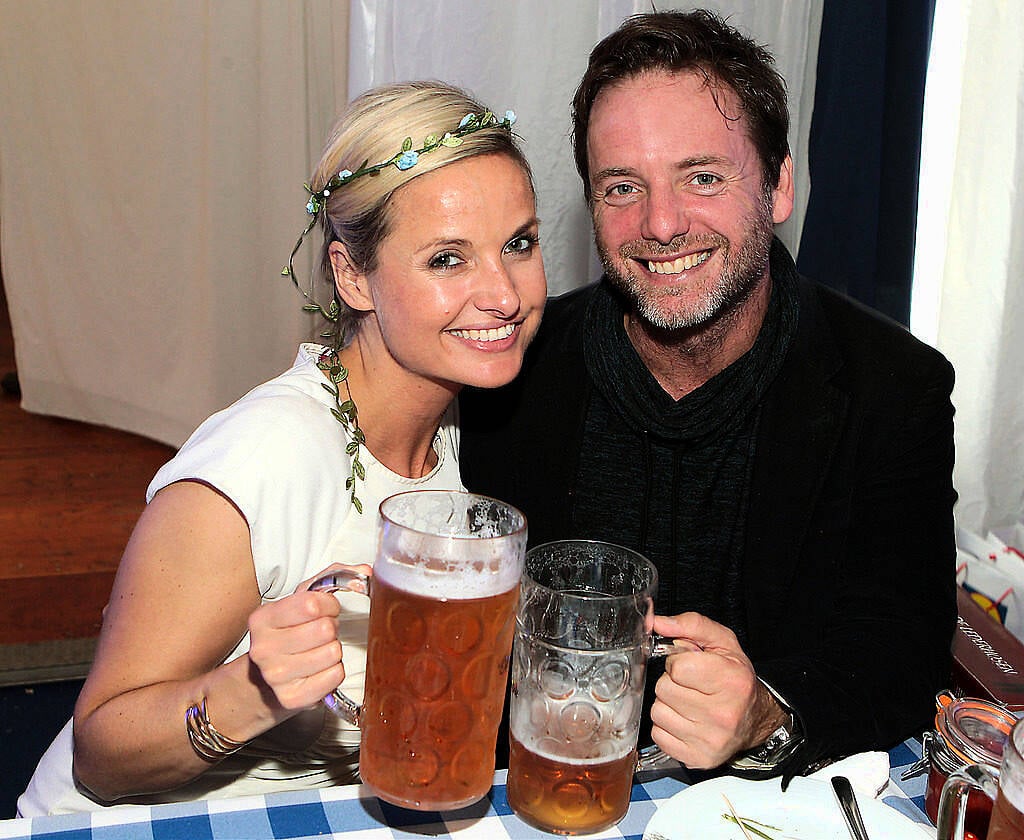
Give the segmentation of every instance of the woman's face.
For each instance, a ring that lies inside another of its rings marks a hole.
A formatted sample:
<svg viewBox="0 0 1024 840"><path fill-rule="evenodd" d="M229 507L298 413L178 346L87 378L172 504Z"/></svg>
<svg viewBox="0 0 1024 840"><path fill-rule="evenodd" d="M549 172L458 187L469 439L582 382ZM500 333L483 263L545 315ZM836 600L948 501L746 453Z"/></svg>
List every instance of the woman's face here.
<svg viewBox="0 0 1024 840"><path fill-rule="evenodd" d="M362 277L386 350L402 368L445 386L497 387L511 381L519 371L525 349L537 331L546 297L546 281L539 247L535 200L528 178L518 164L503 154L489 154L459 161L415 178L392 194L389 211L389 234L378 247L376 269ZM372 318L363 325L372 328Z"/></svg>

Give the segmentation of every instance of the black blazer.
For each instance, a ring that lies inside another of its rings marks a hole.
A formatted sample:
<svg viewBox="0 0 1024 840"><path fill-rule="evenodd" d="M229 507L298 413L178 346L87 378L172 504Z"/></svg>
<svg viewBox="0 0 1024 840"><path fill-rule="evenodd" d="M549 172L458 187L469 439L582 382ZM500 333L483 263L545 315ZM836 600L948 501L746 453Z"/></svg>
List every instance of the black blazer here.
<svg viewBox="0 0 1024 840"><path fill-rule="evenodd" d="M936 692L950 683L950 644L956 624L952 474L953 448L952 368L941 354L912 337L904 328L824 287L798 277L800 321L782 368L762 403L742 564L749 654L759 675L796 709L808 740L782 769L799 772L820 760L870 749L885 749L931 725ZM538 336L529 351L520 379L498 391L465 390L460 398L462 476L467 489L499 497L521 508L528 518L531 545L562 538L586 538L573 525L574 488L584 420L592 388L583 360L583 317L592 287L550 301ZM772 271L793 269L790 257L777 242L772 253Z"/></svg>

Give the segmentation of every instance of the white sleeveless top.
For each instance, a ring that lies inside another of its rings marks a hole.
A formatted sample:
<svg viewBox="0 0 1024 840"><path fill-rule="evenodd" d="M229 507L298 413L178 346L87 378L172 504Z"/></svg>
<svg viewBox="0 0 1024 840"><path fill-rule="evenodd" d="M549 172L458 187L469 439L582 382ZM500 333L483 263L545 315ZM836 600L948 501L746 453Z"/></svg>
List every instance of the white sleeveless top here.
<svg viewBox="0 0 1024 840"><path fill-rule="evenodd" d="M410 489L463 489L458 471L458 434L452 405L434 441L439 463L428 475L417 479L404 478L382 465L363 446L360 457L366 472L365 481L357 481L356 494L364 507L361 515L354 508L344 482L351 473L351 457L344 451L349 438L330 410L336 404L315 361L322 349L318 344L301 345L293 368L255 389L199 426L175 457L160 469L147 490L147 502L164 487L181 480L199 480L216 489L236 505L248 523L256 576L263 601L274 601L292 593L299 584L333 563L373 563L379 502L391 495ZM352 782L358 759L359 731L329 714L324 732L310 748L296 755L267 758L255 744L250 754L244 748L182 788L131 800L133 804L240 796ZM41 760L17 807L22 817L104 808L75 787L71 774L73 734L70 720ZM348 592L338 597L342 607L339 638L343 646L346 677L341 689L357 702L362 702L369 599ZM248 650L248 635L224 661L230 661Z"/></svg>

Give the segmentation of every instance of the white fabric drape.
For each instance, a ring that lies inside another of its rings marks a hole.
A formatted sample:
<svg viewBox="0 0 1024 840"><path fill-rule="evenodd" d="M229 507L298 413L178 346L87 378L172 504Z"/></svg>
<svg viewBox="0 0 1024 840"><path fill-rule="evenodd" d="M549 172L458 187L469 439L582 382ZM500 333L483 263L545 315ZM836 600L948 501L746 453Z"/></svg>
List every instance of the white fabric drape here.
<svg viewBox="0 0 1024 840"><path fill-rule="evenodd" d="M960 526L979 533L1024 519L1024 232L1024 51L1024 12L1015 0L938 0L927 88L920 204L911 327L915 334L942 350L953 363L958 379L954 390L956 457L954 480L960 496L955 515Z"/></svg>
<svg viewBox="0 0 1024 840"><path fill-rule="evenodd" d="M512 4L498 0L435 0L429 3L405 0L353 0L350 27L349 91L352 96L374 85L418 78L440 78L467 88L498 112L513 108L520 119L516 128L525 140L524 149L535 172L543 251L551 293L563 292L595 279L599 271L593 251L590 222L571 155L569 104L592 47L630 14L651 9L648 0L520 0ZM793 122L790 138L798 175L798 202L793 218L779 232L795 251L808 195L806 159L823 0L716 0L702 5L718 10L760 43L767 44L788 84ZM659 9L692 8L692 4L658 3Z"/></svg>
<svg viewBox="0 0 1024 840"><path fill-rule="evenodd" d="M297 345L312 329L299 295L279 273L305 219L303 185L331 120L346 98L348 3L331 0L295 2L232 0L138 3L115 0L1 0L0 7L0 251L25 409L118 427L178 445L201 419L289 365Z"/></svg>

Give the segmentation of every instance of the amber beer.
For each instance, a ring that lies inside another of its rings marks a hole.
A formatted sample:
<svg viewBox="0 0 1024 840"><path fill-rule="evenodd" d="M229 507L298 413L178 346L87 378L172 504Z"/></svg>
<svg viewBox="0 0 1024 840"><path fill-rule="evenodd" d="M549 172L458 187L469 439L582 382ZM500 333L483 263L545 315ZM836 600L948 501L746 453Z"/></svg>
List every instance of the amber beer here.
<svg viewBox="0 0 1024 840"><path fill-rule="evenodd" d="M987 835L987 840L1024 840L1024 781L1018 784L1001 784L992 815Z"/></svg>
<svg viewBox="0 0 1024 840"><path fill-rule="evenodd" d="M647 660L654 655L666 655L674 646L655 642L649 630L658 573L650 561L627 548L604 542L569 540L533 547L526 556L513 652L510 715L510 756L506 790L510 807L520 817L538 828L561 834L593 833L614 826L627 812L637 760L637 741Z"/></svg>
<svg viewBox="0 0 1024 840"><path fill-rule="evenodd" d="M527 536L526 517L512 506L492 498L454 490L414 490L393 495L380 502L372 579L353 566L336 566L309 585L310 590L329 592L351 591L370 597L362 705L339 687L324 699L329 710L361 730L360 771L363 782L377 797L403 807L421 810L450 810L474 803L489 792L493 776L497 730L501 719Z"/></svg>
<svg viewBox="0 0 1024 840"><path fill-rule="evenodd" d="M510 740L510 757L506 791L509 803L519 817L538 828L559 834L579 834L596 832L615 825L625 814L630 801L633 773L637 760L635 747L621 757L606 761L581 760L577 763L563 757L548 757L530 750L513 736Z"/></svg>
<svg viewBox="0 0 1024 840"><path fill-rule="evenodd" d="M425 810L448 810L469 805L488 793L493 781L497 728L501 719L518 594L518 580L507 590L485 596L474 590L473 574L460 582L447 581L444 592L417 595L408 589L424 589L413 566L378 562L373 580L364 702L360 718L361 737L360 776L380 798L403 807ZM410 569L410 580L402 580L403 569Z"/></svg>

